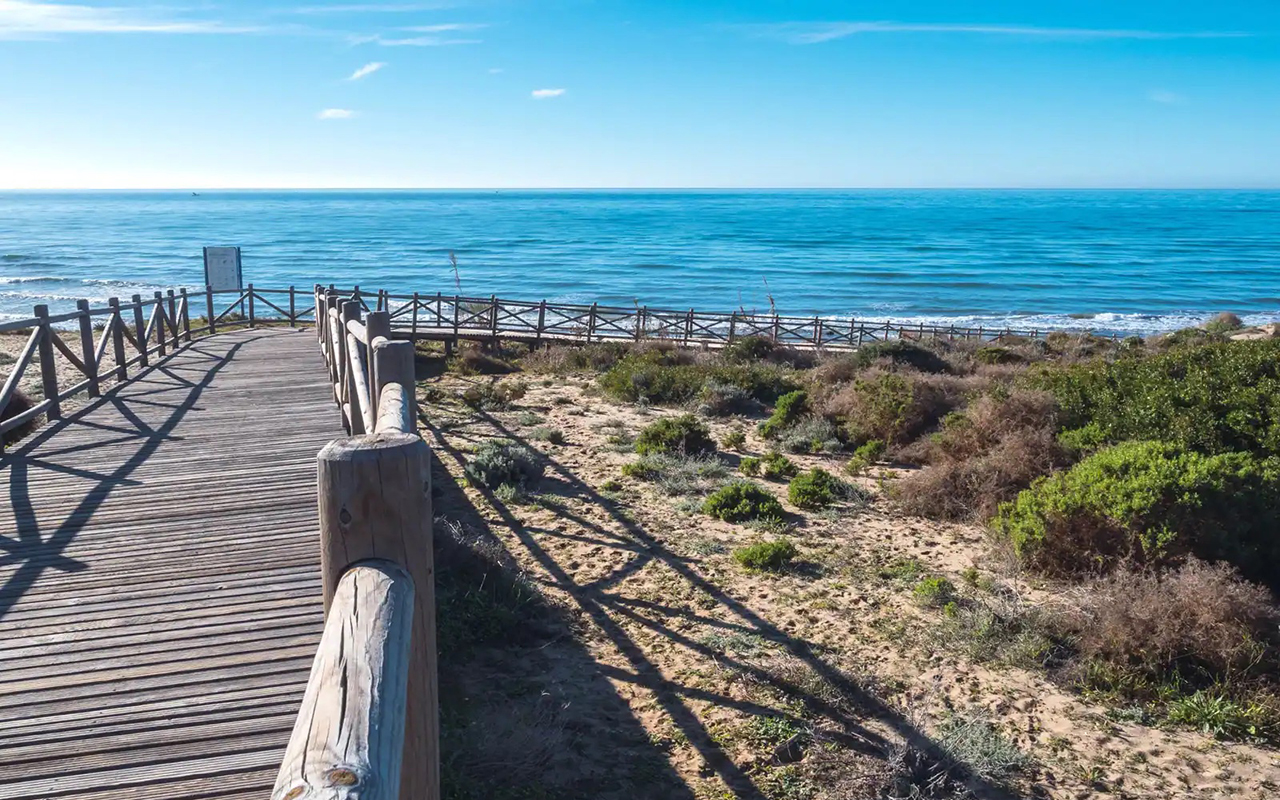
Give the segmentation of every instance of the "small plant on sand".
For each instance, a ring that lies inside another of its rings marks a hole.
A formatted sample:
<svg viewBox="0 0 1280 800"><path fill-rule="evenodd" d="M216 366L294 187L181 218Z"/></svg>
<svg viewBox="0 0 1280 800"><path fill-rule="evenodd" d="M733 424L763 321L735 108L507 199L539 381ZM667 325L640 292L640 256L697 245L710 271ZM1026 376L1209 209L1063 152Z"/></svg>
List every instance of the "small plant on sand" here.
<svg viewBox="0 0 1280 800"><path fill-rule="evenodd" d="M703 386L698 397L698 412L707 416L728 416L741 413L746 413L758 406L748 391L737 385L710 379Z"/></svg>
<svg viewBox="0 0 1280 800"><path fill-rule="evenodd" d="M803 390L797 390L783 395L778 398L772 415L760 425L760 434L765 438L777 438L787 428L796 422L804 415L808 408L808 393Z"/></svg>
<svg viewBox="0 0 1280 800"><path fill-rule="evenodd" d="M655 453L641 458L622 467L623 475L654 483L666 494L683 496L700 494L716 488L722 484L729 474L729 469L726 464L715 456L685 456L667 453Z"/></svg>
<svg viewBox="0 0 1280 800"><path fill-rule="evenodd" d="M460 398L463 403L469 407L485 411L505 411L525 396L527 392L527 385L522 381L504 381L497 383L483 383L470 386L461 393Z"/></svg>
<svg viewBox="0 0 1280 800"><path fill-rule="evenodd" d="M783 571L799 552L789 539L782 538L776 540L760 542L734 550L733 557L740 564L749 570L775 572Z"/></svg>
<svg viewBox="0 0 1280 800"><path fill-rule="evenodd" d="M539 441L544 441L554 445L561 445L565 443L565 437L563 431L557 428L546 426L539 426L529 432L529 437L534 440Z"/></svg>
<svg viewBox="0 0 1280 800"><path fill-rule="evenodd" d="M800 508L810 510L828 507L840 500L864 497L861 490L836 478L828 472L819 468L815 468L793 478L788 487L788 499L794 505Z"/></svg>
<svg viewBox="0 0 1280 800"><path fill-rule="evenodd" d="M709 496L703 504L703 511L709 515L728 522L742 522L764 518L781 518L784 513L782 506L773 495L754 484L746 481L739 481L725 485Z"/></svg>
<svg viewBox="0 0 1280 800"><path fill-rule="evenodd" d="M679 416L662 418L644 428L635 441L635 451L642 455L661 453L673 453L691 456L714 453L716 448L707 428L690 413Z"/></svg>
<svg viewBox="0 0 1280 800"><path fill-rule="evenodd" d="M544 472L544 464L536 452L525 446L509 440L488 440L479 446L463 470L468 480L479 486L495 489L505 484L520 488L529 488L537 484Z"/></svg>
<svg viewBox="0 0 1280 800"><path fill-rule="evenodd" d="M835 423L823 417L809 416L800 420L783 432L779 437L779 443L782 449L795 453L838 453L842 447L839 437L839 431Z"/></svg>
<svg viewBox="0 0 1280 800"><path fill-rule="evenodd" d="M884 441L879 439L872 439L859 446L845 466L846 473L855 476L861 475L871 466L879 461L884 455L886 448Z"/></svg>
<svg viewBox="0 0 1280 800"><path fill-rule="evenodd" d="M796 476L799 471L798 467L786 456L776 452L768 452L761 460L761 474L768 480L784 480Z"/></svg>
<svg viewBox="0 0 1280 800"><path fill-rule="evenodd" d="M739 465L739 470L743 475L750 476L759 476L761 472L762 462L760 458L747 456L741 459Z"/></svg>
<svg viewBox="0 0 1280 800"><path fill-rule="evenodd" d="M951 582L944 577L936 576L930 576L920 580L913 589L913 595L917 602L930 607L942 607L953 601L956 596L955 588Z"/></svg>
<svg viewBox="0 0 1280 800"><path fill-rule="evenodd" d="M518 415L517 420L521 426L536 426L540 425L544 422L544 418L540 415L531 411L523 411Z"/></svg>
<svg viewBox="0 0 1280 800"><path fill-rule="evenodd" d="M996 783L1002 783L1031 764L1031 759L1008 738L980 711L953 713L943 721L937 731L936 741L944 753L964 771L978 778Z"/></svg>
<svg viewBox="0 0 1280 800"><path fill-rule="evenodd" d="M721 438L720 443L721 448L728 450L739 451L744 447L746 440L745 432L740 428L733 428L725 433Z"/></svg>

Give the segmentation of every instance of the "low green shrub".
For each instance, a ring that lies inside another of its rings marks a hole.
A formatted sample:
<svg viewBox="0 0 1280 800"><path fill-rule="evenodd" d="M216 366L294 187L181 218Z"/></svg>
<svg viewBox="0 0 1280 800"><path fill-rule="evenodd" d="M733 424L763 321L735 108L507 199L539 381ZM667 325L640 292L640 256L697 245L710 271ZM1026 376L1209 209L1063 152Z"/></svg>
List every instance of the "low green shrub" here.
<svg viewBox="0 0 1280 800"><path fill-rule="evenodd" d="M735 386L743 390L753 399L762 402L773 402L777 397L798 388L792 370L773 364L674 363L664 363L662 359L649 353L627 355L599 378L600 388L611 398L631 402L644 401L664 405L677 405L695 400L709 381Z"/></svg>
<svg viewBox="0 0 1280 800"><path fill-rule="evenodd" d="M729 416L735 414L747 413L755 409L758 405L747 390L738 385L722 382L716 379L709 379L703 384L698 397L698 412L707 416Z"/></svg>
<svg viewBox="0 0 1280 800"><path fill-rule="evenodd" d="M528 488L536 485L543 475L545 465L537 453L526 446L509 440L491 440L486 441L479 446L465 466L464 473L468 480L479 486L495 489L504 484L519 488Z"/></svg>
<svg viewBox="0 0 1280 800"><path fill-rule="evenodd" d="M1004 347L991 345L978 348L974 353L974 359L980 363L991 365L1000 365L1024 363L1025 359L1021 354Z"/></svg>
<svg viewBox="0 0 1280 800"><path fill-rule="evenodd" d="M760 434L766 438L777 438L783 430L796 423L808 411L808 393L803 390L797 390L783 395L779 397L771 416L760 425Z"/></svg>
<svg viewBox="0 0 1280 800"><path fill-rule="evenodd" d="M1053 393L1061 409L1061 427L1065 432L1093 425L1089 440L1098 444L1140 440L1176 442L1190 449L1210 454L1247 451L1263 455L1280 455L1280 340L1261 340L1176 346L1159 354L1041 369L1030 380Z"/></svg>
<svg viewBox="0 0 1280 800"><path fill-rule="evenodd" d="M854 456L862 459L869 463L875 463L884 457L887 447L884 441L879 439L872 439L865 442L855 450Z"/></svg>
<svg viewBox="0 0 1280 800"><path fill-rule="evenodd" d="M1204 324L1204 328L1211 333L1218 334L1227 334L1241 330L1244 326L1243 322L1239 316L1230 312L1223 312L1216 315Z"/></svg>
<svg viewBox="0 0 1280 800"><path fill-rule="evenodd" d="M954 586L947 578L938 576L929 576L921 579L913 588L913 595L917 602L930 607L943 607L955 600L956 594Z"/></svg>
<svg viewBox="0 0 1280 800"><path fill-rule="evenodd" d="M943 373L949 370L948 364L933 350L907 340L897 339L865 345L858 349L855 354L859 366L865 368L878 361L886 360L897 366L907 366L926 373Z"/></svg>
<svg viewBox="0 0 1280 800"><path fill-rule="evenodd" d="M543 425L532 429L529 433L529 437L534 440L547 442L554 445L561 445L565 443L565 437L563 431L557 428Z"/></svg>
<svg viewBox="0 0 1280 800"><path fill-rule="evenodd" d="M1219 691L1201 690L1190 695L1178 698L1169 703L1166 719L1172 724L1189 727L1216 738L1228 740L1274 742L1280 739L1280 709L1275 701L1241 701Z"/></svg>
<svg viewBox="0 0 1280 800"><path fill-rule="evenodd" d="M723 356L726 361L733 363L747 363L763 361L769 359L780 346L771 339L759 336L748 336L737 340L723 349Z"/></svg>
<svg viewBox="0 0 1280 800"><path fill-rule="evenodd" d="M976 379L945 375L870 371L824 398L820 410L824 415L841 420L848 443L856 447L877 438L890 446L901 445L914 439L938 424L947 414L961 407L974 388Z"/></svg>
<svg viewBox="0 0 1280 800"><path fill-rule="evenodd" d="M667 453L655 453L643 456L634 462L623 465L621 474L656 484L665 494L677 496L697 495L719 487L728 477L729 469L724 462L712 455L690 456Z"/></svg>
<svg viewBox="0 0 1280 800"><path fill-rule="evenodd" d="M662 418L642 429L635 441L635 451L642 455L661 453L671 453L691 456L711 453L715 452L716 447L708 429L691 414Z"/></svg>
<svg viewBox="0 0 1280 800"><path fill-rule="evenodd" d="M739 466L739 470L743 475L752 476L759 476L762 468L762 460L758 457L745 457L740 460Z"/></svg>
<svg viewBox="0 0 1280 800"><path fill-rule="evenodd" d="M778 572L784 570L798 554L798 550L789 539L781 538L771 541L765 541L733 550L733 558L745 568L758 571Z"/></svg>
<svg viewBox="0 0 1280 800"><path fill-rule="evenodd" d="M724 433L720 441L720 445L723 449L730 450L740 450L745 446L746 440L745 432L740 428L734 428Z"/></svg>
<svg viewBox="0 0 1280 800"><path fill-rule="evenodd" d="M467 407L487 411L506 411L526 395L528 386L522 381L503 381L503 382L475 384L466 388L460 395L460 399Z"/></svg>
<svg viewBox="0 0 1280 800"><path fill-rule="evenodd" d="M761 475L770 480L788 480L798 474L799 468L788 458L780 453L771 451L761 458Z"/></svg>
<svg viewBox="0 0 1280 800"><path fill-rule="evenodd" d="M831 421L823 417L809 416L785 429L778 439L779 445L786 451L796 453L834 453L839 451L842 447L837 426Z"/></svg>
<svg viewBox="0 0 1280 800"><path fill-rule="evenodd" d="M703 504L703 511L713 517L730 522L738 522L766 518L781 518L784 513L782 506L773 495L756 485L746 481L739 481L725 485L710 495Z"/></svg>
<svg viewBox="0 0 1280 800"><path fill-rule="evenodd" d="M788 499L793 505L806 510L825 508L841 500L858 498L865 499L865 493L860 489L840 480L821 468L814 468L793 478L788 487Z"/></svg>
<svg viewBox="0 0 1280 800"><path fill-rule="evenodd" d="M1161 442L1130 442L1102 450L1070 469L1040 480L999 509L994 528L1011 541L1016 552L1030 564L1049 573L1071 573L1110 567L1126 559L1141 564L1173 564L1191 554L1208 561L1225 561L1238 567L1246 576L1274 585L1280 584L1280 539L1275 533L1280 526L1280 458L1260 459L1244 452L1208 456Z"/></svg>
<svg viewBox="0 0 1280 800"><path fill-rule="evenodd" d="M463 375L495 375L506 374L517 371L517 367L496 355L492 354L477 346L461 348L456 355L448 361L448 370Z"/></svg>

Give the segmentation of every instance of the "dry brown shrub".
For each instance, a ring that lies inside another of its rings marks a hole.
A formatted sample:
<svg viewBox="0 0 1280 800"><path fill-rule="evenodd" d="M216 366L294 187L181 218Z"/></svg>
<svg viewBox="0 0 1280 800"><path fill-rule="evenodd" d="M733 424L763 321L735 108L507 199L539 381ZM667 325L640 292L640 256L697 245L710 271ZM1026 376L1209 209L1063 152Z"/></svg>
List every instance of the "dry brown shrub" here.
<svg viewBox="0 0 1280 800"><path fill-rule="evenodd" d="M1054 624L1070 638L1082 659L1101 659L1125 667L1142 669L1154 674L1199 667L1220 678L1232 677L1255 667L1266 657L1267 645L1275 643L1276 624L1280 619L1268 589L1242 579L1230 565L1189 559L1178 568L1163 573L1127 568L1097 579L1076 590L1053 615Z"/></svg>
<svg viewBox="0 0 1280 800"><path fill-rule="evenodd" d="M963 521L983 521L992 517L1001 503L1012 499L1025 488L1036 478L1068 464L1067 456L1056 440L1056 406L1050 394L1028 390L1015 390L1007 394L984 394L972 403L962 416L951 417L939 434L903 449L902 454L931 465L901 480L895 487L895 496L904 511L936 519Z"/></svg>
<svg viewBox="0 0 1280 800"><path fill-rule="evenodd" d="M890 456L896 456L896 450L921 435L935 428L946 415L962 407L968 397L979 392L989 384L980 377L922 373L906 369L891 371L877 365L863 371L857 380L834 388L816 399L814 404L818 414L839 420L846 430L852 443L857 444L874 439L880 439L890 446Z"/></svg>
<svg viewBox="0 0 1280 800"><path fill-rule="evenodd" d="M0 410L0 422L10 419L31 409L36 404L22 389L16 389L4 409ZM40 419L36 418L28 421L3 435L4 441L13 442L25 437L36 430L40 424Z"/></svg>

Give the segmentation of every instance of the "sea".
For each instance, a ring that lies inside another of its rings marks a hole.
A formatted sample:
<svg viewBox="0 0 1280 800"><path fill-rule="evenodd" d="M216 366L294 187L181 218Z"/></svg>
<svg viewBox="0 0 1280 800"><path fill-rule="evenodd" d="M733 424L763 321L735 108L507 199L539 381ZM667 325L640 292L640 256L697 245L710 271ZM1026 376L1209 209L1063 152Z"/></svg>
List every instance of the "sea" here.
<svg viewBox="0 0 1280 800"><path fill-rule="evenodd" d="M0 319L28 318L35 303L68 310L79 297L99 303L109 297L204 285L202 246L241 246L244 280L266 288L297 286L307 295L315 282L389 291L671 308L918 322L1145 334L1195 325L1217 312L1230 311L1252 324L1280 319L1280 191L904 190L819 191L488 191L268 191L0 193Z"/></svg>

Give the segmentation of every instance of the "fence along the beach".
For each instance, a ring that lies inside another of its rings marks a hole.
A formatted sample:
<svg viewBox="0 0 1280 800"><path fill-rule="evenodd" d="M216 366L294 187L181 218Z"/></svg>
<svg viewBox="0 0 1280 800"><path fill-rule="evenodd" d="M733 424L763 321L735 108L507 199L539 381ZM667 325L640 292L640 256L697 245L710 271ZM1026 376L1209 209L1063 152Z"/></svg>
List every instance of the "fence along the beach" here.
<svg viewBox="0 0 1280 800"><path fill-rule="evenodd" d="M1012 337L1039 338L1048 332L1038 330L901 323L815 316L805 317L745 312L713 312L651 308L647 306L623 307L517 300L442 294L392 294L384 291L362 292L359 286L340 291L331 286L327 293L356 303L365 311L384 310L389 313L394 333L414 339L515 339L524 341L567 340L586 342L656 339L698 346L723 347L745 337L763 337L782 344L805 348L854 349L868 343L893 339L949 338L994 341Z"/></svg>
<svg viewBox="0 0 1280 800"><path fill-rule="evenodd" d="M375 310L364 317L359 302L342 300L315 287L314 299L317 337L350 438L334 440L319 453L318 487L322 575L327 619L303 701L272 795L273 800L357 795L370 800L437 800L439 790L435 628L429 448L416 432L413 343L390 340L389 314Z"/></svg>
<svg viewBox="0 0 1280 800"><path fill-rule="evenodd" d="M149 367L152 356L162 357L199 337L215 333L220 325L253 325L268 321L296 324L312 313L309 306L297 312L294 288L272 290L256 289L251 285L243 291L238 290L189 292L185 289L156 291L152 298L144 299L135 293L127 304L114 297L94 308L86 298L76 301L76 311L50 315L47 305L36 305L30 318L0 323L0 333L29 332L29 338L0 387L0 418L13 399L27 370L37 361L40 369L40 400L27 409L0 422L0 450L4 446L5 434L43 415L50 420L62 419L63 402L86 391L89 397L99 397L104 381L126 381L132 367ZM70 364L82 379L69 386L59 386L58 359ZM202 300L206 316L192 320L191 308ZM255 304L261 303L275 313L255 313ZM233 298L219 314L216 310L230 294ZM248 314L236 311L247 306Z"/></svg>

